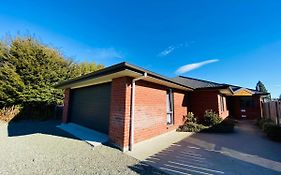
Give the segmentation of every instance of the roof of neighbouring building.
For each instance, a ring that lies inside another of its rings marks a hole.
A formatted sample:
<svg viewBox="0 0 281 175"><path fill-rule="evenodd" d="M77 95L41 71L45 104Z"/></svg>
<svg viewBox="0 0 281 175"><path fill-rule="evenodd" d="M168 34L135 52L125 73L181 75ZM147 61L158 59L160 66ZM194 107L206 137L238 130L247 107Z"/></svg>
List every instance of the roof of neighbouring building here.
<svg viewBox="0 0 281 175"><path fill-rule="evenodd" d="M183 84L187 84L195 89L202 88L209 88L220 87L224 87L225 85L226 84L222 84L210 81L204 80L193 78L181 76L179 76L172 79L178 82Z"/></svg>
<svg viewBox="0 0 281 175"><path fill-rule="evenodd" d="M187 84L193 88L195 89L199 89L216 88L224 88L228 87L234 92L241 89L246 89L250 91L254 94L266 95L264 94L267 94L253 89L240 87L241 86L232 85L223 83L219 83L211 81L194 78L182 76L179 76L172 79L178 82L183 84Z"/></svg>

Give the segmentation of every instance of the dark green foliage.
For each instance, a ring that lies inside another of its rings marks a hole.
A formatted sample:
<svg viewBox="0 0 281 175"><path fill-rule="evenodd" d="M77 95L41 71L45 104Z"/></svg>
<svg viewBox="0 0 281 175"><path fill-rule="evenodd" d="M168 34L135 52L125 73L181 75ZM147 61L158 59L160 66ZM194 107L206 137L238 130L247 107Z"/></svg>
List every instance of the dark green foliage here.
<svg viewBox="0 0 281 175"><path fill-rule="evenodd" d="M272 140L276 141L281 142L281 127L276 125L270 125L272 126L268 126L267 130L266 128L266 133L268 137Z"/></svg>
<svg viewBox="0 0 281 175"><path fill-rule="evenodd" d="M272 121L267 121L262 124L262 128L261 128L266 134L268 130L268 129L273 126L275 126L275 123Z"/></svg>
<svg viewBox="0 0 281 175"><path fill-rule="evenodd" d="M188 122L197 123L197 119L193 113L191 112L190 111L186 117L186 121Z"/></svg>
<svg viewBox="0 0 281 175"><path fill-rule="evenodd" d="M187 116L185 116L186 119L184 124L178 127L177 131L186 132L200 132L202 130L207 128L207 127L201 124L199 124L197 123L197 119L192 112L189 112Z"/></svg>
<svg viewBox="0 0 281 175"><path fill-rule="evenodd" d="M20 105L26 108L28 107L34 107L40 111L41 111L42 106L52 106L63 103L63 91L59 89L55 89L53 85L58 82L75 77L103 68L103 66L92 63L85 63L77 64L66 58L57 50L47 46L30 37L18 37L13 39L8 43L1 42L0 45L0 108L5 106ZM32 110L26 110L31 112L35 112Z"/></svg>
<svg viewBox="0 0 281 175"><path fill-rule="evenodd" d="M205 123L201 124L197 122L197 119L192 112L189 112L187 116L186 115L186 119L185 123L178 128L177 131L186 132L199 132L218 133L229 133L234 131L234 128L236 121L232 119L228 118L227 118L222 121L220 117L215 113L211 110L207 110L205 113Z"/></svg>
<svg viewBox="0 0 281 175"><path fill-rule="evenodd" d="M204 119L203 124L206 126L213 126L219 124L222 120L219 116L218 114L211 110L206 110L204 114Z"/></svg>
<svg viewBox="0 0 281 175"><path fill-rule="evenodd" d="M179 127L177 130L177 131L186 132L200 132L202 130L207 128L207 127L201 124L199 124L191 122L185 122L185 124L180 126Z"/></svg>
<svg viewBox="0 0 281 175"><path fill-rule="evenodd" d="M256 90L262 92L267 93L268 92L264 84L260 81L259 80L256 86Z"/></svg>
<svg viewBox="0 0 281 175"><path fill-rule="evenodd" d="M264 93L268 93L268 92L264 84L260 81L259 80L256 86L256 90ZM265 97L263 98L266 100L271 100L271 95L270 94Z"/></svg>
<svg viewBox="0 0 281 175"><path fill-rule="evenodd" d="M281 142L281 127L277 125L270 119L265 119L261 118L257 120L257 124L260 129L262 129L262 131L266 133L268 137L272 140Z"/></svg>
<svg viewBox="0 0 281 175"><path fill-rule="evenodd" d="M202 130L202 132L215 133L230 133L234 132L234 129L236 121L228 117L226 118L221 122L220 123L207 128L207 129Z"/></svg>
<svg viewBox="0 0 281 175"><path fill-rule="evenodd" d="M263 130L263 125L266 123L274 123L271 119L259 118L257 121L257 126L261 129Z"/></svg>

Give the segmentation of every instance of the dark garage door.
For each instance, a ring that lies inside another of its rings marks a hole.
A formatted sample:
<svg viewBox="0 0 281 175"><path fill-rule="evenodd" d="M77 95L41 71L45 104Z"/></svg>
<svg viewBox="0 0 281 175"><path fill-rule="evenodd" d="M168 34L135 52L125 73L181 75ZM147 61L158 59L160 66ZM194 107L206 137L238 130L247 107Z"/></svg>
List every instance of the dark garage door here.
<svg viewBox="0 0 281 175"><path fill-rule="evenodd" d="M70 103L70 121L89 128L108 134L109 122L110 109L111 97L111 83L107 83L105 84L92 86L76 89L71 90Z"/></svg>

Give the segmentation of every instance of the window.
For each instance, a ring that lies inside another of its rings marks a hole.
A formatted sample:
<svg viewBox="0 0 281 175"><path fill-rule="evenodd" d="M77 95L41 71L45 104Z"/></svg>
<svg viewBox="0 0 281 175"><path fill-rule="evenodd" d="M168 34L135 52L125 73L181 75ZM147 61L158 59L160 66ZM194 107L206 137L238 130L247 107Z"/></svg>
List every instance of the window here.
<svg viewBox="0 0 281 175"><path fill-rule="evenodd" d="M220 97L220 106L221 110L220 108L221 111L225 111L225 107L224 98L221 94Z"/></svg>
<svg viewBox="0 0 281 175"><path fill-rule="evenodd" d="M166 102L167 106L166 105L167 112L167 124L169 125L173 124L173 94L171 89L169 89L166 94L166 98L167 104Z"/></svg>
<svg viewBox="0 0 281 175"><path fill-rule="evenodd" d="M240 97L240 108L243 109L250 108L254 108L255 106L255 104L252 97Z"/></svg>

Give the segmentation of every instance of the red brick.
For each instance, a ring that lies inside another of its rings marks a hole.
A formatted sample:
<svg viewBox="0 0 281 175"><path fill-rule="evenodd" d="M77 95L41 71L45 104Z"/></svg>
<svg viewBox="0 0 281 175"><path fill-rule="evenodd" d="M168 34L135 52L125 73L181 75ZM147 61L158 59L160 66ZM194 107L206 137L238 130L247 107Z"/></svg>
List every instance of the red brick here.
<svg viewBox="0 0 281 175"><path fill-rule="evenodd" d="M210 110L211 109L215 112L219 114L220 117L224 119L225 118L228 116L228 110L226 100L224 100L225 106L225 111L221 111L220 105L220 94L218 90L198 90L190 93L189 97L188 102L190 109L190 111L194 113L195 116L199 117L199 118L201 121L203 117L206 110Z"/></svg>
<svg viewBox="0 0 281 175"><path fill-rule="evenodd" d="M178 91L173 92L174 96L174 124L170 126L167 126L166 115L166 91L170 88L145 81L136 81L135 108L135 132L134 143L137 143L175 129L180 125L184 123L184 116L187 115L187 108L184 104L184 100L186 97L186 93ZM112 89L111 110L110 121L109 136L111 141L116 145L122 149L126 150L128 148L130 139L130 123L131 87L131 78L125 77L120 78L112 80Z"/></svg>

